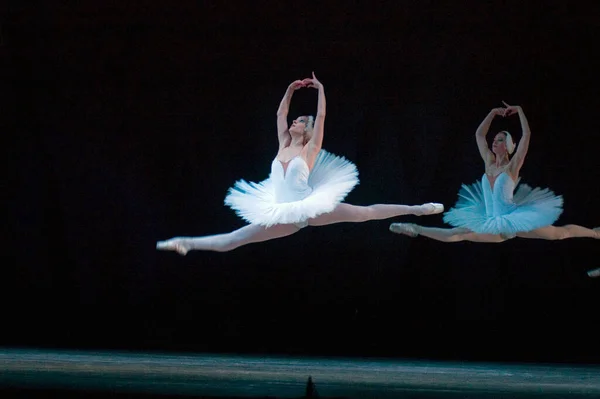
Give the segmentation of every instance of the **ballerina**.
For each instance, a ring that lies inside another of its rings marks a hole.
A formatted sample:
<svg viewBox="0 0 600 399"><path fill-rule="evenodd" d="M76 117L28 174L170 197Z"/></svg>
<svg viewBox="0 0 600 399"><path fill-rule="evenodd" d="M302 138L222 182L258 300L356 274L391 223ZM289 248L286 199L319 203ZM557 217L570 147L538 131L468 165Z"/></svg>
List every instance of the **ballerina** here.
<svg viewBox="0 0 600 399"><path fill-rule="evenodd" d="M279 150L271 165L271 172L266 180L256 183L239 180L230 188L224 202L249 224L231 232L199 237L176 237L156 243L157 250L175 251L184 256L191 250L204 250L222 252L230 251L245 245L289 236L308 226L320 226L345 222L361 222L386 219L403 215L429 215L443 212L444 206L438 203L427 203L420 205L380 204L357 206L341 202L359 182L357 169L354 164L343 157L337 156L322 149L326 108L326 102L323 84L318 80L313 72L312 77L292 82L288 87L277 111L277 123ZM292 96L297 89L308 88L318 89L317 116L299 116L288 126L287 116Z"/></svg>
<svg viewBox="0 0 600 399"><path fill-rule="evenodd" d="M459 198L455 206L444 214L443 220L454 228L436 228L407 223L394 223L388 228L394 233L415 237L421 235L443 242L452 242L467 241L489 243L500 243L515 237L550 240L560 240L572 238L600 238L600 227L590 228L572 224L561 226L552 226L562 212L563 198L548 189L534 188L522 183L514 193L520 179L519 174L524 162L529 146L531 133L527 119L521 107L509 105L503 102L505 107L493 108L481 123L476 132L476 141L485 165L485 172L481 180L469 186L463 185L459 193ZM502 131L495 135L491 151L485 139L494 116L506 117L518 113L522 130L522 136L515 153L515 145L509 132Z"/></svg>

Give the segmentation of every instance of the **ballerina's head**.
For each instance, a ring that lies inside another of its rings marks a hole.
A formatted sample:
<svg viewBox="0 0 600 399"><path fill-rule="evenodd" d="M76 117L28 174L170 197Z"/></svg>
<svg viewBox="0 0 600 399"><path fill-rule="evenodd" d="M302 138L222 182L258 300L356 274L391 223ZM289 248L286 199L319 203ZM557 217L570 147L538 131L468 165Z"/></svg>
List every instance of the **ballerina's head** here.
<svg viewBox="0 0 600 399"><path fill-rule="evenodd" d="M300 116L293 121L289 129L290 134L293 137L299 135L303 136L303 140L305 144L309 141L311 137L313 132L314 120L314 116Z"/></svg>
<svg viewBox="0 0 600 399"><path fill-rule="evenodd" d="M504 157L509 155L513 153L515 149L515 144L512 137L508 131L502 131L497 133L493 141L492 146L492 150L496 156Z"/></svg>

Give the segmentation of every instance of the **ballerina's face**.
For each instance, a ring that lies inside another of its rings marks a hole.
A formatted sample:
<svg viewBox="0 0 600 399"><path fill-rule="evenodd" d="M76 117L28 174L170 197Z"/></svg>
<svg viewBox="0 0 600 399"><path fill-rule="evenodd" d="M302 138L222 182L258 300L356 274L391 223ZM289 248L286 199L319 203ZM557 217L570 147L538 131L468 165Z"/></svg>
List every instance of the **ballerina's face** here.
<svg viewBox="0 0 600 399"><path fill-rule="evenodd" d="M301 134L302 136L305 132L305 131L308 121L308 117L306 116L301 116L293 120L292 124L289 129L290 133Z"/></svg>
<svg viewBox="0 0 600 399"><path fill-rule="evenodd" d="M495 135L492 145L492 151L497 155L501 154L505 154L507 152L506 143L506 135L501 132Z"/></svg>

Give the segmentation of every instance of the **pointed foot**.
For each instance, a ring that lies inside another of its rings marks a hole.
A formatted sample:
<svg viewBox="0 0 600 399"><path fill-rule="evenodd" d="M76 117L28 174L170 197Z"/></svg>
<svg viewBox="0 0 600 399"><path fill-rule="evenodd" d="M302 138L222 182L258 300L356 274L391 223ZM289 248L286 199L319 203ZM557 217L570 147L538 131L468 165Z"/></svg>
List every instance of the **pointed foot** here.
<svg viewBox="0 0 600 399"><path fill-rule="evenodd" d="M170 251L174 251L178 253L183 256L185 256L189 250L188 246L186 244L185 240L183 239L174 238L169 240L162 241L158 241L156 245L156 250Z"/></svg>
<svg viewBox="0 0 600 399"><path fill-rule="evenodd" d="M419 211L414 214L418 216L431 215L442 213L444 210L444 205L440 203L427 203L419 206Z"/></svg>
<svg viewBox="0 0 600 399"><path fill-rule="evenodd" d="M596 268L596 269L589 270L587 273L589 277L595 278L600 277L600 268Z"/></svg>
<svg viewBox="0 0 600 399"><path fill-rule="evenodd" d="M394 233L399 234L403 234L413 238L418 236L418 232L416 226L416 225L409 223L393 223L389 226L389 230Z"/></svg>

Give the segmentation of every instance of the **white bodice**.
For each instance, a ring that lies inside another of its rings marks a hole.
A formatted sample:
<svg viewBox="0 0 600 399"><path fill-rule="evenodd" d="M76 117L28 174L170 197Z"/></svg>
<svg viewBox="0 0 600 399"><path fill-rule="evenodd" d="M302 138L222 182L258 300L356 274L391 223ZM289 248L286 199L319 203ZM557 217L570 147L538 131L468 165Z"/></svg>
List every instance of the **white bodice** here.
<svg viewBox="0 0 600 399"><path fill-rule="evenodd" d="M275 198L278 203L292 202L304 199L311 194L312 189L309 185L309 180L310 170L305 160L300 156L296 156L287 163L287 167L285 170L283 163L276 158L273 161L271 167L271 173L270 177L274 186Z"/></svg>

